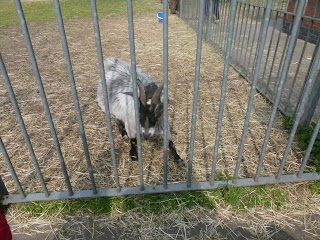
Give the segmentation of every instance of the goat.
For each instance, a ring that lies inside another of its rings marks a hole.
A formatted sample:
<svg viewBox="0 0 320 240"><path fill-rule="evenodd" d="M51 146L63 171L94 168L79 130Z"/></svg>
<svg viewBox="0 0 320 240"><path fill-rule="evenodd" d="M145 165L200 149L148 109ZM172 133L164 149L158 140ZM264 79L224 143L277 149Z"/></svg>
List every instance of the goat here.
<svg viewBox="0 0 320 240"><path fill-rule="evenodd" d="M129 64L117 58L109 58L104 61L106 82L110 111L111 115L115 118L120 133L123 139L127 136L130 138L131 148L129 154L132 160L137 160L136 135L135 110L134 105L133 92L131 74L131 68ZM142 136L146 139L154 137L163 137L163 85L159 86L156 84L152 77L137 67L136 69L137 75L137 82L139 101L140 125ZM169 148L174 158L174 161L179 165L184 165L184 162L176 151L171 135L169 126L168 128ZM100 78L97 90L97 101L102 110L105 111L105 107L103 97L101 80Z"/></svg>

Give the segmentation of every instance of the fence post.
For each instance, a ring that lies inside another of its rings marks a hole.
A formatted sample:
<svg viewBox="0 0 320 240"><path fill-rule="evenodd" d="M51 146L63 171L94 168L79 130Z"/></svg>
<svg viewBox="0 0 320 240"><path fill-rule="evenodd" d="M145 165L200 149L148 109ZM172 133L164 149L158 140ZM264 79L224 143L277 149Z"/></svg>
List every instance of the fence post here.
<svg viewBox="0 0 320 240"><path fill-rule="evenodd" d="M320 97L320 70L319 70L316 77L312 90L309 97L308 104L305 108L305 111L302 117L301 122L302 125L306 125L310 124L311 121L317 107ZM319 117L320 119L320 116Z"/></svg>
<svg viewBox="0 0 320 240"><path fill-rule="evenodd" d="M1 200L3 196L8 195L9 195L8 191L3 181L2 180L1 175L0 177L0 200Z"/></svg>

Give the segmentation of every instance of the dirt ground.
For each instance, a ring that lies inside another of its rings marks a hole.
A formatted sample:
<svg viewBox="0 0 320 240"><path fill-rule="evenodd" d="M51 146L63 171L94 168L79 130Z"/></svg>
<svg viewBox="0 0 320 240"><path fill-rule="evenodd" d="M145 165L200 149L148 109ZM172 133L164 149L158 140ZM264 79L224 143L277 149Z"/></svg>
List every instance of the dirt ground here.
<svg viewBox="0 0 320 240"><path fill-rule="evenodd" d="M62 232L56 233L55 228L50 222L37 222L41 227L45 226L49 232L54 233L52 239L62 238L64 226L72 232L87 229L93 238L92 233L99 234L104 228L94 224L99 222L119 230L131 223L127 230L136 229L138 235L145 239L161 236L165 239L187 239L187 232L199 223L203 223L204 239L213 239L217 225L229 229L224 223L233 220L248 222L247 230L254 233L252 239L268 236L268 226L275 224L277 233L281 230L281 226L295 226L288 223L293 219L307 232L319 227L319 220L305 221L309 214L318 211L319 201L312 199L302 199L298 196L309 196L305 185L301 184L300 194L293 194L293 201L280 213L273 210L255 209L244 215L234 215L230 209L217 208L216 212L208 212L196 209L183 214L178 212L164 218L161 224L149 220L155 216L138 216L129 213L124 216L101 217L97 220L81 216L80 220L58 220L58 227ZM58 32L55 22L45 24L30 24L29 28L43 82L68 171L74 189L89 189L90 184L78 127L75 115L71 92ZM89 19L79 21L68 21L65 25L88 143L96 182L98 188L109 188L115 186L104 115L96 103L96 89L99 76L98 65L92 23ZM39 96L21 31L18 26L0 30L0 50L4 59L24 120L49 191L65 191L66 188L47 122ZM175 106L170 107L169 112L174 141L178 151L184 159L188 160L193 94L193 83L195 75L196 33L176 16L169 16L169 98L175 101ZM207 44L203 44L197 129L193 169L193 181L208 181L210 175L223 69L224 59ZM247 103L250 86L236 71L230 68L217 168L217 172L232 175L234 171ZM35 192L41 190L32 165L3 82L0 80L0 133L25 192ZM162 25L157 22L156 14L135 15L136 52L138 65L157 79L160 84L162 80ZM240 171L240 177L251 177L255 174L258 158L272 106L260 94L256 93L251 119ZM104 56L109 57L118 57L129 62L129 45L126 17L102 17L100 25ZM289 135L282 127L282 116L277 114L270 141L267 150L262 176L275 175ZM144 180L147 185L161 184L163 180L163 152L160 144L143 142L143 154ZM122 142L115 127L114 134L119 174L122 186L135 186L139 184L138 164L128 159L129 142ZM285 173L297 172L302 155L294 143L286 164ZM187 169L177 167L170 157L168 178L170 182L185 181ZM17 191L1 156L0 160L1 176L11 194ZM8 213L15 233L29 224L14 223L14 213ZM300 201L304 201L304 208L294 205ZM76 237L69 239L81 239Z"/></svg>

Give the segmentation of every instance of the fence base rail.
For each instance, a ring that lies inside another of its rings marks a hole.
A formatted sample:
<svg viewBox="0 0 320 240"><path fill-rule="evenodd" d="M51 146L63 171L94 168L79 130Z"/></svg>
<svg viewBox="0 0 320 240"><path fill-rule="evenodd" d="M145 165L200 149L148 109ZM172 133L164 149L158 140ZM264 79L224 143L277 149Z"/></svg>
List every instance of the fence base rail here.
<svg viewBox="0 0 320 240"><path fill-rule="evenodd" d="M47 197L42 193L34 193L28 194L24 199L19 195L14 195L4 196L2 204L6 205L12 203L42 201L58 200L75 199L86 198L109 197L143 194L149 194L164 193L184 191L199 190L210 190L215 189L221 187L226 187L230 186L241 187L260 185L284 183L297 182L313 180L320 180L320 175L317 173L304 173L299 179L296 174L284 175L278 180L275 176L261 177L256 182L253 178L239 179L234 180L215 181L213 185L208 182L192 182L190 187L187 186L187 183L176 183L168 184L166 190L163 185L145 186L145 190L141 191L140 187L125 187L121 189L121 193L117 191L117 188L105 189L98 189L97 194L93 194L92 190L86 190L74 191L74 193L71 197L68 192L53 192Z"/></svg>

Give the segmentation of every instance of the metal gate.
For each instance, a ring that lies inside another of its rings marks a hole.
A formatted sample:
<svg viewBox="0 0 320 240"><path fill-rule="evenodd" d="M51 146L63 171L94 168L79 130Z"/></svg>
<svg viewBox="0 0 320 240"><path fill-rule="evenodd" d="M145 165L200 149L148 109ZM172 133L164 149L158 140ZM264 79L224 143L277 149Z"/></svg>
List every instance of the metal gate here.
<svg viewBox="0 0 320 240"><path fill-rule="evenodd" d="M297 111L310 71L314 57L315 50L319 45L320 33L318 27L320 23L319 14L320 9L319 5L319 1L307 1L298 27L297 39L293 45L292 59L288 62L289 66L283 85L283 89L278 108L282 112L288 116L293 117ZM296 16L298 0L281 0L273 2L266 37L266 43L264 47L258 79L256 86L257 90L273 103L276 101L277 91L288 46L293 30L293 20ZM258 48L266 10L266 1L262 0L237 0L235 27L231 53L231 64L243 77L252 82L257 59ZM224 0L218 1L212 0L206 0L204 28L205 34L205 40L222 54L226 54L227 35L229 30L230 10L230 0ZM314 81L312 91L301 120L301 124L309 124L312 119L315 123L320 116L320 81L318 75ZM180 17L196 31L199 12L199 1L188 0L180 2Z"/></svg>
<svg viewBox="0 0 320 240"><path fill-rule="evenodd" d="M4 144L0 137L0 148L5 162L13 179L19 194L9 193L0 177L0 194L3 198L2 204L21 202L92 197L105 197L138 194L212 189L227 185L238 186L247 186L313 180L320 180L319 172L305 172L306 166L320 127L320 117L317 122L307 150L300 164L299 172L284 174L283 170L299 123L304 111L316 77L320 60L320 49L316 47L314 52L305 86L298 105L293 126L276 175L266 176L261 176L261 170L264 164L264 159L276 113L279 106L297 40L300 23L304 12L306 1L302 0L298 2L291 30L286 49L283 54L283 63L279 73L278 85L275 89L275 98L259 156L254 176L247 178L239 178L239 171L242 161L244 148L256 90L259 86L259 76L266 71L263 64L264 49L266 45L268 30L271 18L274 14L273 1L266 1L260 2L261 6L254 6L256 10L263 8L263 16L257 49L254 53L256 59L246 66L253 66L250 93L240 142L233 176L219 180L216 170L222 125L222 120L225 107L226 89L228 82L229 67L235 64L236 59L234 54L240 51L240 58L243 42L236 40L241 38L236 20L244 21L237 11L240 5L246 6L241 12L250 12L248 1L221 1L220 23L214 24L212 20L212 0L206 8L206 0L194 1L180 1L181 17L194 26L197 22L197 44L191 131L189 145L189 154L186 171L187 175L185 182L168 182L168 132L164 131L163 184L146 185L143 176L143 169L141 139L137 134L139 178L140 187L125 187L121 186L119 179L116 153L112 133L111 119L106 91L103 92L106 109L105 116L107 125L114 179L116 187L97 189L93 171L76 88L65 31L60 8L59 0L53 0L62 44L66 61L76 114L83 146L91 188L86 190L74 190L69 177L71 173L67 171L60 145L45 93L20 0L14 0L34 73L51 132L63 175L67 191L55 192L49 192L32 145L10 81L2 56L0 54L0 70L26 144L39 181L42 188L42 193L26 193L20 183ZM218 117L218 121L211 125L216 125L215 144L210 168L211 174L208 181L200 182L192 181L193 163L194 159L196 124L197 119L202 43L203 38L216 43L220 40L220 47L225 53L225 58ZM163 5L164 18L163 29L164 122L166 130L168 125L168 3L164 0ZM128 23L130 44L131 67L133 83L136 114L136 119L139 119L138 104L138 96L136 84L136 68L132 0L127 0ZM91 0L91 6L99 66L102 85L106 89L104 64L97 11L95 0ZM218 28L228 27L226 31L216 31ZM137 132L140 132L140 126L137 121ZM217 37L226 33L226 40L224 36ZM193 8L191 3L198 6ZM267 82L271 81L269 76ZM207 21L204 16L208 16Z"/></svg>

